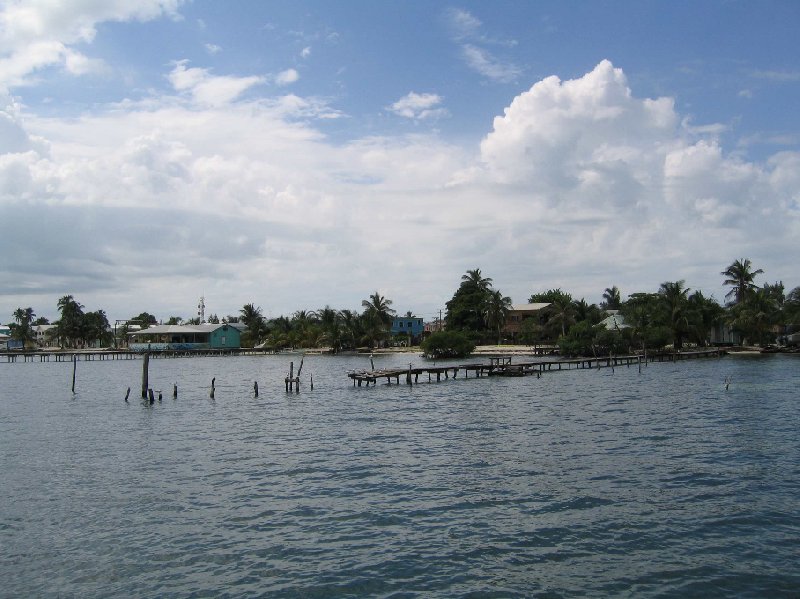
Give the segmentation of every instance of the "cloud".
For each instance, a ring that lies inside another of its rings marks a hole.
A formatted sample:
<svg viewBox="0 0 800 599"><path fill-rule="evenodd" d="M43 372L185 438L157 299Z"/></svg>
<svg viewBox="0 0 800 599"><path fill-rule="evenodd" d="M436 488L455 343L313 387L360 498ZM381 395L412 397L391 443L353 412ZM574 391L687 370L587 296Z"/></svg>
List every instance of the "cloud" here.
<svg viewBox="0 0 800 599"><path fill-rule="evenodd" d="M165 16L179 18L178 9L184 0L110 0L106 2L87 2L79 0L67 0L62 2L18 2L4 3L0 9L0 84L19 85L27 82L30 75L40 69L55 65L62 65L72 74L81 75L95 69L99 63L79 54L68 46L79 43L89 44L95 39L97 23L108 21L146 21Z"/></svg>
<svg viewBox="0 0 800 599"><path fill-rule="evenodd" d="M462 57L468 66L485 78L502 83L514 82L522 73L521 69L510 61L501 60L488 50L486 46L512 46L517 44L512 40L500 40L489 38L481 33L482 22L466 10L455 8L451 8L445 11L445 18L451 32L452 39L459 44Z"/></svg>
<svg viewBox="0 0 800 599"><path fill-rule="evenodd" d="M386 108L391 112L403 117L415 120L435 119L447 115L447 110L438 106L442 103L442 97L436 94L428 93L419 94L414 92L411 92Z"/></svg>
<svg viewBox="0 0 800 599"><path fill-rule="evenodd" d="M482 24L482 22L467 11L459 8L450 8L445 11L445 16L450 27L453 37L458 40L473 37L477 35Z"/></svg>
<svg viewBox="0 0 800 599"><path fill-rule="evenodd" d="M222 48L216 44L206 43L204 47L209 55L215 55L221 52Z"/></svg>
<svg viewBox="0 0 800 599"><path fill-rule="evenodd" d="M487 51L471 44L464 44L461 49L466 62L471 68L483 76L498 82L511 82L517 79L521 73L521 70L513 64L500 62Z"/></svg>
<svg viewBox="0 0 800 599"><path fill-rule="evenodd" d="M295 69L291 68L277 74L275 77L275 81L277 85L281 86L285 86L293 83L299 80L299 73Z"/></svg>
<svg viewBox="0 0 800 599"><path fill-rule="evenodd" d="M479 267L514 301L524 301L532 292L558 286L594 302L613 283L624 292L655 290L662 281L686 278L688 286L722 297L720 270L743 254L775 279L796 276L795 240L800 238L800 152L780 152L759 163L728 153L716 139L717 127L690 126L672 98L638 97L622 70L606 60L574 80L546 77L515 97L487 128L481 144L446 141L437 134L379 135L333 142L319 121L346 116L327 100L290 94L274 97L244 98L239 87L200 102L204 85L231 80L249 90L247 78L219 77L181 61L169 75L175 94L95 108L74 118L23 116L9 95L0 96L0 222L14 223L0 241L0 276L6 282L0 315L27 304L52 317L58 296L68 293L121 319L146 309L160 317L186 315L204 291L211 312L231 315L251 300L273 315L326 305L359 310L361 300L379 286L401 312L409 309L428 317L450 298L465 269ZM412 119L443 108L440 95L412 91L387 109Z"/></svg>
<svg viewBox="0 0 800 599"><path fill-rule="evenodd" d="M308 46L302 49L301 53L301 57L304 59L308 58L311 54L311 48L312 47Z"/></svg>
<svg viewBox="0 0 800 599"><path fill-rule="evenodd" d="M181 60L176 63L168 78L176 91L189 93L195 103L212 106L219 106L232 102L249 89L254 86L264 83L264 77L256 76L241 77L223 76L212 76L209 70L195 67L187 68L188 60Z"/></svg>
<svg viewBox="0 0 800 599"><path fill-rule="evenodd" d="M97 59L92 59L81 53L71 50L67 50L64 54L64 68L70 74L78 76L93 73L102 73L108 70L104 61Z"/></svg>
<svg viewBox="0 0 800 599"><path fill-rule="evenodd" d="M790 83L800 81L800 71L790 71L768 70L757 70L751 72L751 76L758 79L761 79L777 83Z"/></svg>
<svg viewBox="0 0 800 599"><path fill-rule="evenodd" d="M562 191L618 168L633 177L647 177L647 172L638 173L644 168L649 171L650 161L664 158L654 154L674 141L679 121L671 99L641 100L633 98L623 72L604 60L593 71L578 79L563 82L554 75L542 80L514 99L502 117L495 117L493 130L481 143L481 158L494 180L505 183L524 183L535 182Z"/></svg>

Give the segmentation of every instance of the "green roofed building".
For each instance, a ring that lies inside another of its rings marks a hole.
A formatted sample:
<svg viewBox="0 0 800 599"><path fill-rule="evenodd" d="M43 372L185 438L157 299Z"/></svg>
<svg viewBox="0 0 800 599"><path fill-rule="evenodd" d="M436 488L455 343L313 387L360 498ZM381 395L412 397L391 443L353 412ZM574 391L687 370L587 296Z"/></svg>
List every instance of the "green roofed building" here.
<svg viewBox="0 0 800 599"><path fill-rule="evenodd" d="M182 325L157 325L138 331L128 333L129 348L133 351L181 351L219 349L239 349L241 345L241 330L233 324L220 323L220 324Z"/></svg>

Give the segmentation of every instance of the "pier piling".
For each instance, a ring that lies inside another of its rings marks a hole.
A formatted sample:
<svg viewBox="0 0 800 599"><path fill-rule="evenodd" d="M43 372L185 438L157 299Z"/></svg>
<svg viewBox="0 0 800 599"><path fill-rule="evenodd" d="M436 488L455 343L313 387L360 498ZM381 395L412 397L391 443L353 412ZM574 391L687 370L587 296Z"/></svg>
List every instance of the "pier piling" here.
<svg viewBox="0 0 800 599"><path fill-rule="evenodd" d="M142 375L142 385L141 389L142 399L147 399L147 391L149 384L149 360L150 354L146 351L143 356Z"/></svg>

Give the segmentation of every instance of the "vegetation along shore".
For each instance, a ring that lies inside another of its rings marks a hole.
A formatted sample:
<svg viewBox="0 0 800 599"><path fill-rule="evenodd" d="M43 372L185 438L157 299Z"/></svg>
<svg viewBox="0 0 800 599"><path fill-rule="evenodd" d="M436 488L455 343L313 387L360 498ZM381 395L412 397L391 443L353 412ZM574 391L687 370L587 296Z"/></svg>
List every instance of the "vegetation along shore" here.
<svg viewBox="0 0 800 599"><path fill-rule="evenodd" d="M361 310L335 309L328 305L316 311L298 310L291 315L267 319L255 303L246 304L234 315L186 319L175 315L161 322L147 311L111 322L103 309L88 311L70 294L56 301L60 317L52 323L29 307L19 307L0 337L9 350L51 348L74 350L84 348L127 347L129 333L158 325L191 325L227 323L239 331L239 347L278 351L290 349L336 352L351 351L421 351L432 358L455 357L472 354L555 353L566 356L602 356L719 345L770 351L791 350L800 342L800 286L787 291L782 281L757 285L756 278L764 273L745 258L735 260L720 272L728 292L723 303L687 287L683 280L662 282L656 292L631 292L624 299L618 286L607 287L598 306L559 288L533 292L522 305L511 302L480 269L468 270L448 302L443 318L424 323L410 311L399 317L391 300L376 292L361 302Z"/></svg>

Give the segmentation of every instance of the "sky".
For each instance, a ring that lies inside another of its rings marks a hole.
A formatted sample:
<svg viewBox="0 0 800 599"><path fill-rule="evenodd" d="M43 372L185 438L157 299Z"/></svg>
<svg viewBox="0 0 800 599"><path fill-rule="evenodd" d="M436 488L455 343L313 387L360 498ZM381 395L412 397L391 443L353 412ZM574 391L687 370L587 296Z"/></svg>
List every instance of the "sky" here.
<svg viewBox="0 0 800 599"><path fill-rule="evenodd" d="M207 314L235 315L250 302L272 317L326 306L361 311L361 301L377 291L398 311L432 319L444 309L466 271L477 268L516 304L554 287L596 303L613 284L623 293L655 292L663 281L685 280L687 286L724 301L722 269L744 257L763 270L756 283L783 281L787 290L800 285L800 102L800 2L788 1L477 1L455 2L355 0L230 0L0 0L0 320L8 323L19 306L55 320L58 298L71 294L89 311L104 309L111 322L147 311L160 319L193 317L203 295Z"/></svg>

